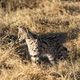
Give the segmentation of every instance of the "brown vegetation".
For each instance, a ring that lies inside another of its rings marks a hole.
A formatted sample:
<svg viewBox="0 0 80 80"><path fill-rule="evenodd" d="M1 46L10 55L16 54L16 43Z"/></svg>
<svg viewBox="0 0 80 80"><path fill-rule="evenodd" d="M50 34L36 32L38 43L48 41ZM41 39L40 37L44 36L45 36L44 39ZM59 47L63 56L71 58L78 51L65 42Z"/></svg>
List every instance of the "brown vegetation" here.
<svg viewBox="0 0 80 80"><path fill-rule="evenodd" d="M80 1L78 0L0 0L0 80L80 80L80 40ZM31 31L39 35L43 35L43 34L47 35L52 34L56 36L61 35L59 38L61 42L64 46L66 46L69 51L69 59L64 61L60 61L52 67L48 66L47 67L43 65L37 66L38 65L33 65L27 61L26 57L26 51L27 47L23 50L21 46L19 45L23 45L18 43L17 32L18 32L17 27L20 27L18 26L22 26L30 28ZM17 52L20 51L25 52L21 54Z"/></svg>

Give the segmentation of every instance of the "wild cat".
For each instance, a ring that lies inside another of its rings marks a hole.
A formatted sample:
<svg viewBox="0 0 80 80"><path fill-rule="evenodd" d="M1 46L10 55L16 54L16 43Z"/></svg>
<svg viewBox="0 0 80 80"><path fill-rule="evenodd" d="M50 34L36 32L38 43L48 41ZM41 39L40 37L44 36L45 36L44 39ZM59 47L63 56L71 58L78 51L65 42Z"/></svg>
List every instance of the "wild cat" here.
<svg viewBox="0 0 80 80"><path fill-rule="evenodd" d="M39 38L39 36L38 36L33 33L27 28L26 29L22 27L18 27L18 35L19 41L25 40L28 47L28 50L31 57L31 61L33 62L37 62L40 61L38 62L44 61L46 60L43 60L47 58L51 65L52 64L53 66L54 62L56 56L57 57L58 52L60 55L60 56L66 53L67 50L65 50L67 49L62 46L58 44L58 45L53 47L52 45L51 47L51 44L55 45L52 43L50 44L49 45L47 40L49 39L46 40L44 38L44 40ZM58 50L57 52L57 48L59 48ZM62 50L65 49L64 51ZM61 50L63 51L60 51Z"/></svg>
<svg viewBox="0 0 80 80"><path fill-rule="evenodd" d="M39 57L38 56L39 52L38 47L38 42L37 38L35 38L28 28L26 29L22 27L18 27L18 38L20 42L23 40L25 40L28 47L28 51L32 61L35 62L37 61Z"/></svg>

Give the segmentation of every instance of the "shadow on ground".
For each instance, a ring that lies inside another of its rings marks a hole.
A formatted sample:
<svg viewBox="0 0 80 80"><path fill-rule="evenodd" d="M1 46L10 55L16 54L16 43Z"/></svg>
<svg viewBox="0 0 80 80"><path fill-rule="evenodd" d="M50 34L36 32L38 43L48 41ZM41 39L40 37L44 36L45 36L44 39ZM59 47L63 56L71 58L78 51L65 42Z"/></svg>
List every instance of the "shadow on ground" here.
<svg viewBox="0 0 80 80"><path fill-rule="evenodd" d="M43 48L45 52L47 50L45 49L50 49L53 53L54 51L54 59L55 61L59 59L62 60L63 59L67 59L68 55L68 51L69 53L68 49L62 44L64 43L68 40L72 40L77 38L78 36L78 34L80 31L78 28L70 30L68 33L63 32L57 33L51 33L40 35L39 38L42 43L43 44L38 45L42 48L39 50L43 50ZM22 60L27 59L28 61L30 57L27 46L25 42L26 41L24 41L20 43L19 44L17 35L13 34L15 33L10 33L12 32L8 30L11 30L6 27L4 27L0 29L0 47L2 45L6 46L4 45L12 42L13 43L13 47L16 47L15 50L17 53L22 59ZM45 47L46 44L48 47L48 48ZM42 61L46 62L46 61L42 59Z"/></svg>

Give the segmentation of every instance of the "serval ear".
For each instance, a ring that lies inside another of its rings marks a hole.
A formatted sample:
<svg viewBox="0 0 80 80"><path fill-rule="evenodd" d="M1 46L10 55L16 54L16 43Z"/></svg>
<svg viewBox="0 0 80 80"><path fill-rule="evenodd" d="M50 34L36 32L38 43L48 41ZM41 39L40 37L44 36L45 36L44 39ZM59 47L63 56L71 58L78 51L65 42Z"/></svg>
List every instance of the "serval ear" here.
<svg viewBox="0 0 80 80"><path fill-rule="evenodd" d="M30 29L28 27L25 29L27 33L31 33Z"/></svg>
<svg viewBox="0 0 80 80"><path fill-rule="evenodd" d="M26 30L29 36L30 35L32 38L37 39L38 37L38 35L33 32L28 28L26 28Z"/></svg>
<svg viewBox="0 0 80 80"><path fill-rule="evenodd" d="M26 37L24 35L26 34L25 29L21 26L19 26L18 29L18 38L20 42L22 40Z"/></svg>

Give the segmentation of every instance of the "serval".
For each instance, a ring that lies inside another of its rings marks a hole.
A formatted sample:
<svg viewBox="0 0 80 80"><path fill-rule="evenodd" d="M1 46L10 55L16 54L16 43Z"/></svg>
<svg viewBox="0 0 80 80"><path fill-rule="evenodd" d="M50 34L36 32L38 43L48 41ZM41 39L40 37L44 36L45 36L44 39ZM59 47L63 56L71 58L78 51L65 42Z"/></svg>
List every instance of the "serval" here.
<svg viewBox="0 0 80 80"><path fill-rule="evenodd" d="M25 40L28 47L28 50L31 57L31 61L34 62L40 62L40 63L46 60L51 64L53 65L54 63L54 61L56 58L63 57L65 58L66 57L67 49L62 45L58 43L51 43L51 41L49 40L55 41L52 39L50 39L50 37L45 39L41 39L40 36L38 36L33 33L27 28L26 29L22 27L18 27L18 35L19 41Z"/></svg>
<svg viewBox="0 0 80 80"><path fill-rule="evenodd" d="M32 34L28 28L27 29L20 27L18 27L18 38L20 43L22 40L25 40L28 47L28 51L30 55L32 61L35 62L37 61L39 57L38 56L39 52L38 47L38 41L36 37Z"/></svg>

